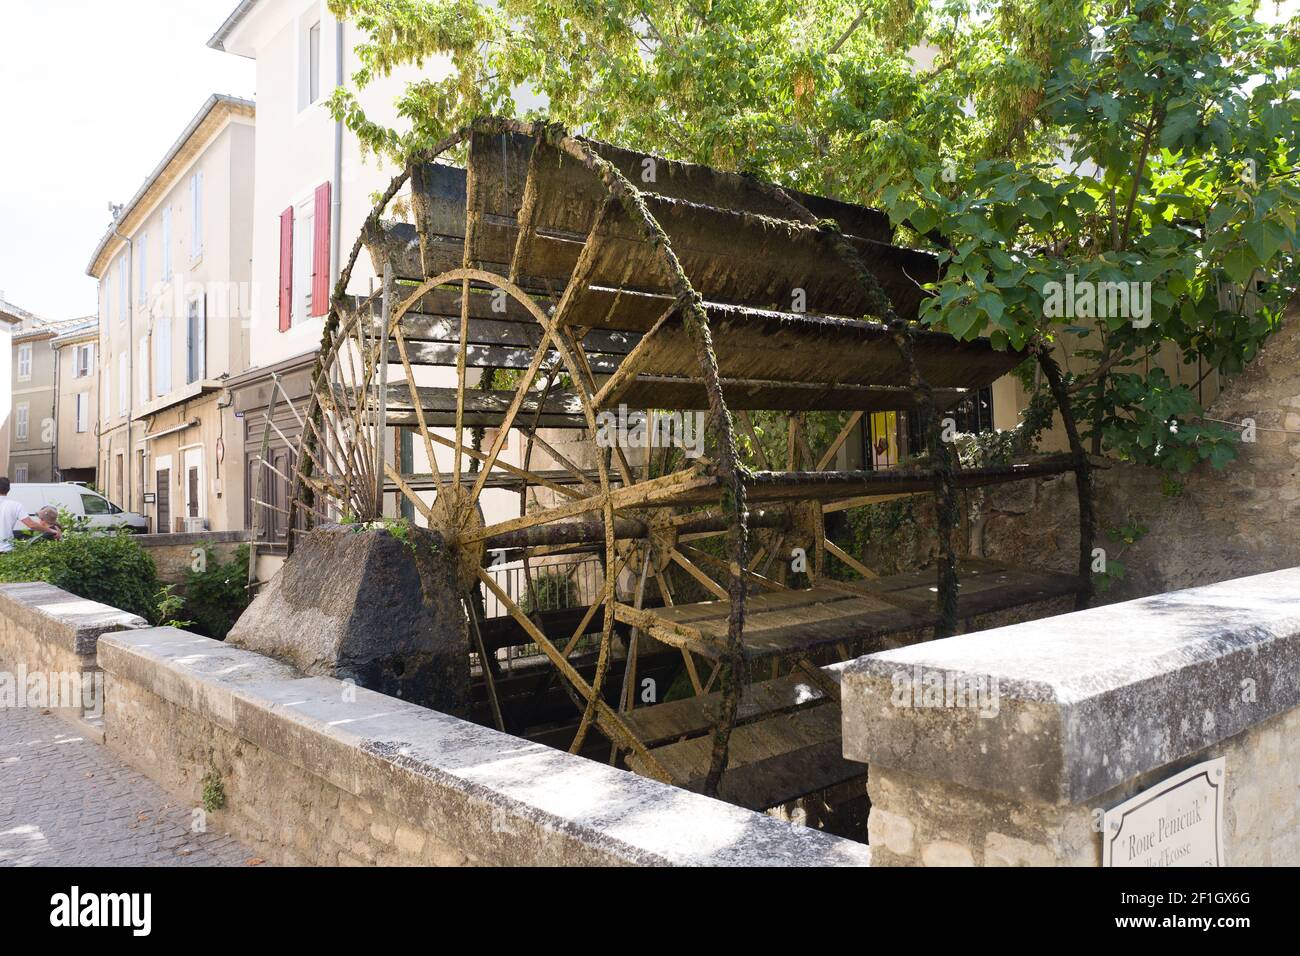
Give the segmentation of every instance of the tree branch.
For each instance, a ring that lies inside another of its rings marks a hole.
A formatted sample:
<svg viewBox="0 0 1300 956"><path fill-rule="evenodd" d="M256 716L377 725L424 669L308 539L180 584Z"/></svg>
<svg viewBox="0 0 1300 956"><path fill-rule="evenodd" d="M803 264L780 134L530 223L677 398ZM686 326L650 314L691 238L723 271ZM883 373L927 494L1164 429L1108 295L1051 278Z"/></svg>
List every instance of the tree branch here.
<svg viewBox="0 0 1300 956"><path fill-rule="evenodd" d="M828 52L833 55L838 52L841 47L851 36L866 17L866 11L864 10L859 14L845 31L832 46Z"/></svg>
<svg viewBox="0 0 1300 956"><path fill-rule="evenodd" d="M1132 187L1125 210L1122 230L1117 251L1123 251L1126 247L1129 236L1133 211L1148 157L1152 137L1163 116L1163 109L1153 104L1151 118L1144 133L1140 149Z"/></svg>

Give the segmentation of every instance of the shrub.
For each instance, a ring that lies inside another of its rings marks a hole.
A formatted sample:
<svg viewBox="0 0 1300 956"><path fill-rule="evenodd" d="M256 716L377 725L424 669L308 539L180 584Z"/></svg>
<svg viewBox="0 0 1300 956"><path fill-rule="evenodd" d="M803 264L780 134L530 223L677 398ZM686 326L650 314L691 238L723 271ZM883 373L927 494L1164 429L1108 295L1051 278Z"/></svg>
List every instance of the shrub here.
<svg viewBox="0 0 1300 956"><path fill-rule="evenodd" d="M139 615L154 623L158 623L157 595L160 589L154 561L127 532L91 533L73 530L68 532L61 541L35 540L29 543L17 543L13 552L0 554L0 582L44 581L85 599L96 601Z"/></svg>
<svg viewBox="0 0 1300 956"><path fill-rule="evenodd" d="M194 630L209 637L220 640L224 638L249 602L247 586L249 550L247 545L239 545L229 562L222 563L211 549L206 550L203 572L188 570L184 583L185 615L192 619Z"/></svg>
<svg viewBox="0 0 1300 956"><path fill-rule="evenodd" d="M578 606L579 594L578 588L572 577L571 571L559 570L546 570L538 573L533 579L531 592L525 594L521 606L525 613L531 614L535 611L560 610ZM536 598L536 607L532 606L534 594Z"/></svg>

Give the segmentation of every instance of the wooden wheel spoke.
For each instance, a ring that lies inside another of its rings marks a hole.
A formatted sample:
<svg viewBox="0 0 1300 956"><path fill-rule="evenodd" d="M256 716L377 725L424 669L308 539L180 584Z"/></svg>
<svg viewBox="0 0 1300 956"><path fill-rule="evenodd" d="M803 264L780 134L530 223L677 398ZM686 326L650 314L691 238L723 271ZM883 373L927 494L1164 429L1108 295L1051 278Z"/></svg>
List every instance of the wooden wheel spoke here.
<svg viewBox="0 0 1300 956"><path fill-rule="evenodd" d="M814 470L823 472L834 458L863 416L863 411L855 411L850 416L845 425L832 442L830 446L818 461Z"/></svg>
<svg viewBox="0 0 1300 956"><path fill-rule="evenodd" d="M569 330L561 327L559 331L559 337L567 340L569 347L576 359L576 363L581 374L575 376L575 385L586 402L594 408L595 404L595 393L594 377L584 352L573 340ZM609 449L617 465L623 485L629 485L633 483L632 471L623 450L616 445L612 445Z"/></svg>
<svg viewBox="0 0 1300 956"><path fill-rule="evenodd" d="M479 578L574 688L593 708L597 725L610 740L622 748L634 752L645 764L648 774L664 782L670 782L671 777L616 713L595 694L593 689L519 606L506 594L486 572L479 568Z"/></svg>
<svg viewBox="0 0 1300 956"><path fill-rule="evenodd" d="M568 659L581 637L585 634L597 610L611 599L612 591L607 583L602 589L601 593L588 608L579 624L575 629L562 650L563 655ZM626 566L627 562L624 558L615 574L615 579Z"/></svg>
<svg viewBox="0 0 1300 956"><path fill-rule="evenodd" d="M428 522L433 523L434 519L433 512L418 494L410 488L398 470L385 460L384 467L388 479L393 481L401 493L421 512Z"/></svg>
<svg viewBox="0 0 1300 956"><path fill-rule="evenodd" d="M534 430L530 437L530 441L534 441L538 444L555 460L577 479L582 486L594 492L596 487L577 465L557 450Z"/></svg>
<svg viewBox="0 0 1300 956"><path fill-rule="evenodd" d="M683 647L681 651L689 679L696 696L703 696L705 689L701 682L694 659L690 651Z"/></svg>
<svg viewBox="0 0 1300 956"><path fill-rule="evenodd" d="M498 460L493 463L493 467L512 475L545 487L567 497L578 499L584 497L581 493L551 480L532 471ZM428 435L430 440L450 448L456 448L458 444L452 440L436 434ZM486 454L462 445L460 450L468 456L480 461L488 459Z"/></svg>
<svg viewBox="0 0 1300 956"><path fill-rule="evenodd" d="M687 552L695 561L704 563L716 568L720 568L724 574L729 570L725 561L710 554L688 546L680 546L682 551ZM766 589L774 591L786 591L790 590L787 586L757 573L750 569L745 569L743 573L744 578Z"/></svg>
<svg viewBox="0 0 1300 956"><path fill-rule="evenodd" d="M480 629L477 615L472 601L462 600L462 607L470 624L470 629L473 636L475 649L479 657L489 701L497 729L504 732L506 728L495 680Z"/></svg>
<svg viewBox="0 0 1300 956"><path fill-rule="evenodd" d="M656 565L653 571L657 583L664 601L665 606L670 607L674 605L674 598L666 576Z"/></svg>
<svg viewBox="0 0 1300 956"><path fill-rule="evenodd" d="M431 471L437 483L441 486L442 480L427 422L424 414L423 403L419 395L416 379L409 357L400 321L393 321L393 334L406 378L409 392L419 428L423 439Z"/></svg>
<svg viewBox="0 0 1300 956"><path fill-rule="evenodd" d="M683 488L713 483L711 479L692 469L644 482L637 483L608 492L614 509L637 507L669 497ZM470 541L487 539L495 535L560 520L599 509L604 504L602 496L592 496L540 510L528 515L491 524L475 531L467 532L465 540Z"/></svg>
<svg viewBox="0 0 1300 956"><path fill-rule="evenodd" d="M879 575L839 547L827 536L823 541L826 549L829 553L852 569L863 577L869 579L877 579Z"/></svg>
<svg viewBox="0 0 1300 956"><path fill-rule="evenodd" d="M455 416L455 433L457 446L453 456L453 471L452 486L459 486L462 469L462 457L460 446L464 440L463 424L464 416L464 402L466 386L466 358L469 322L470 290L470 281L468 277L462 279L461 292L461 307L459 337L459 344L456 369L457 381ZM465 267L469 268L472 245L471 236L467 235L465 242Z"/></svg>
<svg viewBox="0 0 1300 956"><path fill-rule="evenodd" d="M485 458L485 467L481 469L470 496L471 501L477 501L487 479L488 474L495 463L509 436L510 431L527 395L540 370L554 332L547 322L539 344L526 371L519 381L514 397L500 424L491 449ZM463 388L458 393L458 416L463 404ZM456 474L456 480L459 481L459 469Z"/></svg>
<svg viewBox="0 0 1300 956"><path fill-rule="evenodd" d="M709 591L721 600L728 600L729 596L727 590L696 565L679 550L675 548L670 552L670 559L682 568Z"/></svg>

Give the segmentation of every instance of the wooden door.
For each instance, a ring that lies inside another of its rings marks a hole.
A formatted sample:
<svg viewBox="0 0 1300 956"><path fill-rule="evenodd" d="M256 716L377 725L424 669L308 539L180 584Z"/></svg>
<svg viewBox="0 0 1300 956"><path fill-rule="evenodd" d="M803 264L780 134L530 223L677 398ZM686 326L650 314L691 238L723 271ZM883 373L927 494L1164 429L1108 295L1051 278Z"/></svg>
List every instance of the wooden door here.
<svg viewBox="0 0 1300 956"><path fill-rule="evenodd" d="M155 477L156 489L157 522L156 533L171 533L170 489L170 467L157 470Z"/></svg>

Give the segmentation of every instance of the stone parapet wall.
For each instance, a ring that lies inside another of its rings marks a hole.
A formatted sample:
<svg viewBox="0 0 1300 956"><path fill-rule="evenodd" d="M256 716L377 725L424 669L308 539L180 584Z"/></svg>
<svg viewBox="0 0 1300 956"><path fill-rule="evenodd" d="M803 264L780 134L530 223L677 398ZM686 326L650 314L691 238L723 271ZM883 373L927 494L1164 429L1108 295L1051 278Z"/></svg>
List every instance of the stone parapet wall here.
<svg viewBox="0 0 1300 956"><path fill-rule="evenodd" d="M870 848L693 794L327 677L307 677L267 657L174 629L158 628L108 635L100 641L99 657L107 678L106 732L109 746L197 808L206 785L220 779L226 805L209 819L253 845L268 861L299 864L412 863L451 865L867 865Z"/></svg>
<svg viewBox="0 0 1300 956"><path fill-rule="evenodd" d="M1300 865L1300 820L1297 816L1297 769L1300 765L1300 573L1299 567L874 654L842 666L845 756L868 763L873 865L1099 865L1102 861L1104 812L1201 762L1224 758L1222 860L1231 865ZM965 700L947 688L963 688Z"/></svg>
<svg viewBox="0 0 1300 956"><path fill-rule="evenodd" d="M50 700L50 684L57 681L63 690L74 677L93 682L99 672L96 655L98 639L106 632L147 627L147 622L137 616L100 603L83 599L42 582L0 584L0 668L9 672L15 706L28 706L29 693L36 692L32 700L43 709ZM66 699L51 709L76 717L97 716L102 700L88 700L83 695L81 701L68 706Z"/></svg>
<svg viewBox="0 0 1300 956"><path fill-rule="evenodd" d="M1101 811L1125 800L1185 767L1222 755L1228 767L1224 817L1226 864L1234 866L1294 866L1300 863L1300 823L1297 819L1297 770L1300 766L1300 709L1293 709L1234 737L1128 782L1081 804L1060 805L1018 799L904 771L874 766L870 778L871 814L869 820L869 837L875 866L1101 866L1102 857Z"/></svg>
<svg viewBox="0 0 1300 956"><path fill-rule="evenodd" d="M192 567L197 549L205 550L222 562L228 562L240 546L250 541L250 531L223 531L137 535L133 539L154 559L159 579L165 583L180 584L184 582L186 574Z"/></svg>

